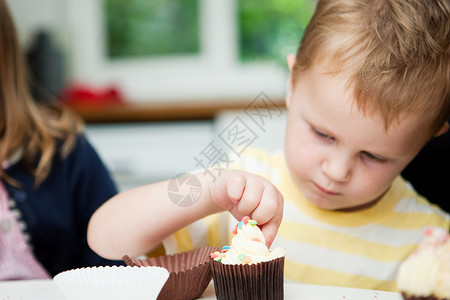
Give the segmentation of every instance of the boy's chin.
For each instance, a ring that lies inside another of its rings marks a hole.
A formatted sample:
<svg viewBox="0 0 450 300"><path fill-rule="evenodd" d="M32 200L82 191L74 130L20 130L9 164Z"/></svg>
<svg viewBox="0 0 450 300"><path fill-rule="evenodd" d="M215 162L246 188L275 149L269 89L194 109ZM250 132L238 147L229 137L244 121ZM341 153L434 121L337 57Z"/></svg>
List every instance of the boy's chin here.
<svg viewBox="0 0 450 300"><path fill-rule="evenodd" d="M381 198L379 198L372 201L354 206L335 209L335 211L342 211L351 212L363 210L370 208L376 204L379 200Z"/></svg>
<svg viewBox="0 0 450 300"><path fill-rule="evenodd" d="M359 204L354 205L346 203L340 203L338 199L330 199L319 197L316 195L312 195L312 197L307 197L308 201L317 208L322 210L331 211L341 211L346 212L344 211L350 212L362 210L367 209L373 206L378 202L380 198L365 203Z"/></svg>
<svg viewBox="0 0 450 300"><path fill-rule="evenodd" d="M309 203L310 203L317 208L323 210L331 211L336 210L342 207L338 204L336 200L326 198L317 195L313 193L310 195L305 195Z"/></svg>

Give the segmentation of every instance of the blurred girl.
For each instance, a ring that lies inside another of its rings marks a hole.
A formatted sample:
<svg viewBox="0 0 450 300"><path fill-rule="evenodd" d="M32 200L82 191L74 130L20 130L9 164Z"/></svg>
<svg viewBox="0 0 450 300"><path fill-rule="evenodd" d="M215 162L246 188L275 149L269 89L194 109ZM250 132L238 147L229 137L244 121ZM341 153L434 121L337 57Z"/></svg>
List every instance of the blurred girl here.
<svg viewBox="0 0 450 300"><path fill-rule="evenodd" d="M37 104L31 98L27 83L23 56L18 41L13 21L4 0L0 0L0 164L0 236L0 280L48 278L63 270L79 267L113 263L98 256L89 249L86 240L87 223L94 210L107 199L116 194L116 188L107 171L95 151L81 134L82 124L74 115L54 104Z"/></svg>

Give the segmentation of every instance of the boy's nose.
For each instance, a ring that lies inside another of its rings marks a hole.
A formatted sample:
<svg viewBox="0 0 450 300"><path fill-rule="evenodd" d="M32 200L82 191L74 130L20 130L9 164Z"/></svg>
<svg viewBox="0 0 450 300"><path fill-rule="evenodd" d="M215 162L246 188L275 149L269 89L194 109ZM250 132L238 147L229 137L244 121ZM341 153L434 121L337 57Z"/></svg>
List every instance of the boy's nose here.
<svg viewBox="0 0 450 300"><path fill-rule="evenodd" d="M323 161L322 166L322 170L325 175L331 180L335 182L347 182L350 178L352 166L351 165L351 159L343 157L336 157L334 158L329 158Z"/></svg>

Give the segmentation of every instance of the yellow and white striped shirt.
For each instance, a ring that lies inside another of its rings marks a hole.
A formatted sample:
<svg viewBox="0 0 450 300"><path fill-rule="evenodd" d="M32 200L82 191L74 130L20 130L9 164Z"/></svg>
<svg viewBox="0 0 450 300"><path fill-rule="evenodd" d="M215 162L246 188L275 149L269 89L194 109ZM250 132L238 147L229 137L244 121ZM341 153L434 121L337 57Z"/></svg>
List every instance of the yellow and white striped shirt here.
<svg viewBox="0 0 450 300"><path fill-rule="evenodd" d="M365 210L352 212L337 212L318 209L305 199L290 178L283 153L273 155L253 149L247 149L239 159L239 164L234 166L267 178L279 189L284 198L284 216L273 246L280 246L286 249L285 279L305 283L393 291L397 291L395 280L399 265L415 248L421 239L424 227L429 226L441 227L448 231L450 226L450 216L420 196L400 176L395 180L389 190L377 204ZM208 245L214 245L218 247L229 244L231 231L237 221L227 212L207 217L184 228L162 242L167 253L180 252Z"/></svg>

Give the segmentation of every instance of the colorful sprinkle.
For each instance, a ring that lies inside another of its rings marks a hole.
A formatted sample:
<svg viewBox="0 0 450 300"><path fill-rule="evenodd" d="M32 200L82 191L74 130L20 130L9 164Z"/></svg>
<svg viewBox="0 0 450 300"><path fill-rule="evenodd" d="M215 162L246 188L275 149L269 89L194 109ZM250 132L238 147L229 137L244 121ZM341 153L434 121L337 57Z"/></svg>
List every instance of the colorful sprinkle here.
<svg viewBox="0 0 450 300"><path fill-rule="evenodd" d="M235 227L232 232L233 234L237 234L237 227Z"/></svg>
<svg viewBox="0 0 450 300"><path fill-rule="evenodd" d="M237 258L238 258L238 260L242 261L242 259L243 261L246 256L245 253L240 253L242 254L239 254Z"/></svg>
<svg viewBox="0 0 450 300"><path fill-rule="evenodd" d="M215 261L221 262L222 258L225 256L224 253L220 253L219 251L215 251L214 253L211 253L210 257Z"/></svg>
<svg viewBox="0 0 450 300"><path fill-rule="evenodd" d="M242 228L243 224L243 223L241 220L238 224L237 228L240 229Z"/></svg>
<svg viewBox="0 0 450 300"><path fill-rule="evenodd" d="M257 221L255 220L249 220L248 223L254 226L257 225Z"/></svg>
<svg viewBox="0 0 450 300"><path fill-rule="evenodd" d="M252 260L250 256L245 256L243 260L241 260L245 263L249 264Z"/></svg>
<svg viewBox="0 0 450 300"><path fill-rule="evenodd" d="M242 222L246 225L250 219L250 217L246 216L244 218L243 216Z"/></svg>

